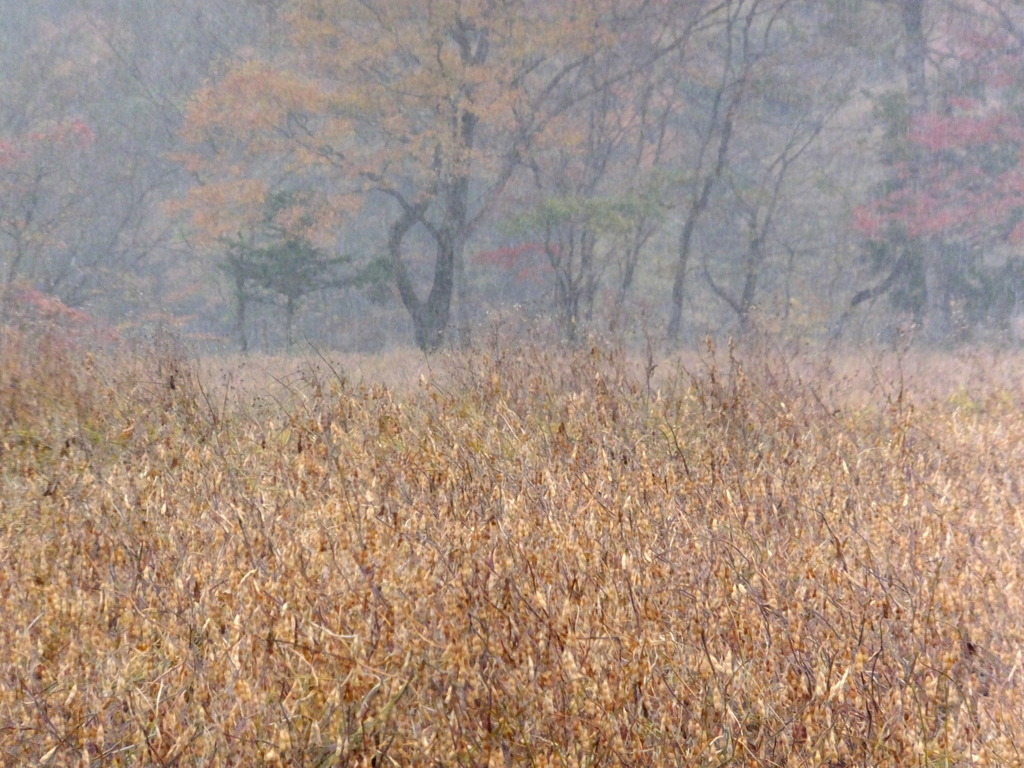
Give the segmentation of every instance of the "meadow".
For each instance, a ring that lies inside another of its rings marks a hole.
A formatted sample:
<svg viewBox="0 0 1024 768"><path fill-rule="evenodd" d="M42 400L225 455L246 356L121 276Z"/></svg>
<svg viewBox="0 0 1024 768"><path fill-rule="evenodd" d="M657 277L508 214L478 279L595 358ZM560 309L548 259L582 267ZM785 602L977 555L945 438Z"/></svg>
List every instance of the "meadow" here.
<svg viewBox="0 0 1024 768"><path fill-rule="evenodd" d="M87 349L60 336L0 330L0 762L6 765L571 766L1004 766L1024 764L1024 699L1021 683L1024 585L1024 357L1018 352L932 353L865 351L787 354L765 347L697 350L683 359L588 346L572 350L510 342L430 360L197 362L166 340L129 350Z"/></svg>

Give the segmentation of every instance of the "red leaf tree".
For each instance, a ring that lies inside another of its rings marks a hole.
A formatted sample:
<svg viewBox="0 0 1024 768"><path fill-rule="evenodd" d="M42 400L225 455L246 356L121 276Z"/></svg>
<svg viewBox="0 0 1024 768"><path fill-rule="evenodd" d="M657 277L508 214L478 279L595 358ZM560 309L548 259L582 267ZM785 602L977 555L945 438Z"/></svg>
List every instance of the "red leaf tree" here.
<svg viewBox="0 0 1024 768"><path fill-rule="evenodd" d="M882 111L890 126L887 156L889 179L877 189L874 198L854 211L854 225L864 237L876 266L888 275L879 285L856 295L854 305L887 291L938 339L960 323L965 327L1008 322L1024 301L1024 263L1017 248L1024 239L1024 99L1019 88L1024 72L1024 42L1006 14L985 13L985 3L969 11L946 9L927 42L927 91L913 99L913 79L909 77L906 99L889 99Z"/></svg>

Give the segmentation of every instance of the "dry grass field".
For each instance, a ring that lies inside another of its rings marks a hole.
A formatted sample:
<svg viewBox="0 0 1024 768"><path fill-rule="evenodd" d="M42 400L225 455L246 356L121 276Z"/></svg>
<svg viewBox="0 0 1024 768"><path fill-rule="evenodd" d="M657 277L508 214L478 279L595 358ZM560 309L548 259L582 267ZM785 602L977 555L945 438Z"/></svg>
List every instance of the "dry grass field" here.
<svg viewBox="0 0 1024 768"><path fill-rule="evenodd" d="M1024 357L849 354L829 361L724 349L650 367L605 349L559 350L514 345L422 363L386 361L385 369L416 372L405 385L356 370L357 362L266 363L255 378L191 363L166 343L143 352L84 351L59 339L4 331L0 344L0 764L72 766L501 766L1007 766L1024 764L1024 546Z"/></svg>

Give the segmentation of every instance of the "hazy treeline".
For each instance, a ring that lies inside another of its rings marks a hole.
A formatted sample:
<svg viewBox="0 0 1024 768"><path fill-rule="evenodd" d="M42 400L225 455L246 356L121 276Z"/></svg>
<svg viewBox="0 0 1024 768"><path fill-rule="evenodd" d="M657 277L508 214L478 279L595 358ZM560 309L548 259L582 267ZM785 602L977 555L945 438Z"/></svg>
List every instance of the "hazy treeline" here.
<svg viewBox="0 0 1024 768"><path fill-rule="evenodd" d="M425 350L468 337L485 322L539 325L570 340L590 332L645 332L679 342L758 328L800 338L914 336L932 341L1015 338L1024 278L1019 242L1024 235L1024 8L998 0L560 0L487 3L320 0L175 0L153 5L114 0L22 3L0 1L0 295L5 312L41 295L128 330L172 323L194 338L251 349L284 347L299 341L365 351L412 340Z"/></svg>

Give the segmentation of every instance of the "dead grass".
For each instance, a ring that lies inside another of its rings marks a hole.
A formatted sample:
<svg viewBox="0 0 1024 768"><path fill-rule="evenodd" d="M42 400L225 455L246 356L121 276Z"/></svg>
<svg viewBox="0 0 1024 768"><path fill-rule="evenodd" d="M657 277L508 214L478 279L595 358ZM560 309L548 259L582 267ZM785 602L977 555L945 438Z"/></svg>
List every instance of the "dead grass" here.
<svg viewBox="0 0 1024 768"><path fill-rule="evenodd" d="M401 348L377 354L339 353L324 354L310 351L303 355L271 355L255 354L206 357L198 361L197 368L204 382L222 396L227 390L245 399L277 391L287 390L311 374L325 378L344 378L353 382L382 384L392 390L406 392L416 387L421 377L432 377L436 363L414 348Z"/></svg>
<svg viewBox="0 0 1024 768"><path fill-rule="evenodd" d="M88 355L58 345L36 347L9 333L0 336L0 591L7 614L0 630L0 760L10 765L474 765L915 766L1020 765L1024 733L1021 675L1024 423L1015 361L980 360L981 372L967 377L955 358L922 358L920 374L907 375L910 359L816 359L722 350L656 366L596 349L575 351L513 346L448 358L422 385L389 387L336 365L272 372L267 389L217 384L164 343L145 353Z"/></svg>

